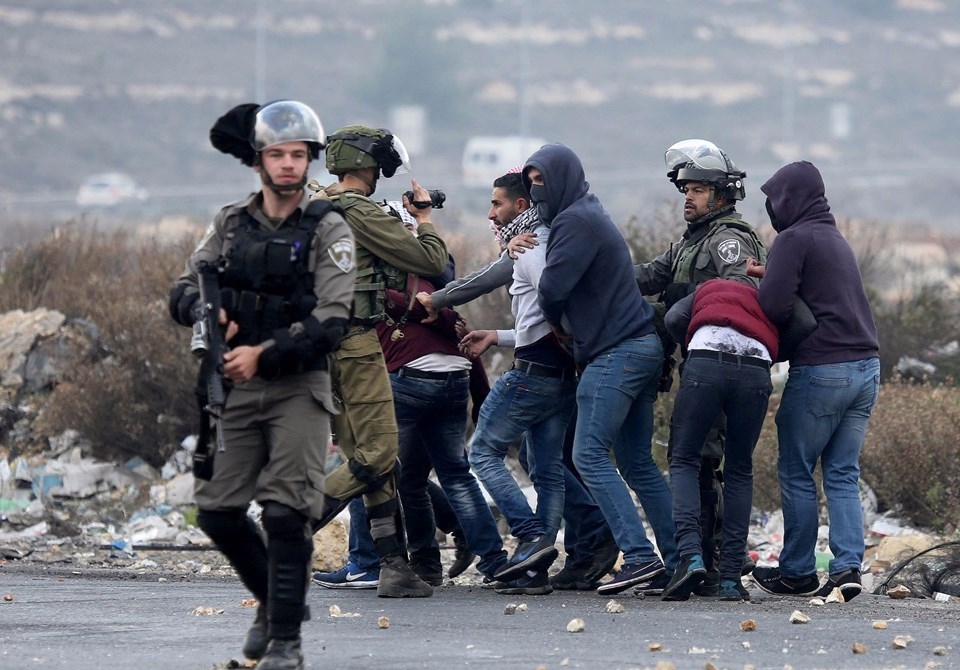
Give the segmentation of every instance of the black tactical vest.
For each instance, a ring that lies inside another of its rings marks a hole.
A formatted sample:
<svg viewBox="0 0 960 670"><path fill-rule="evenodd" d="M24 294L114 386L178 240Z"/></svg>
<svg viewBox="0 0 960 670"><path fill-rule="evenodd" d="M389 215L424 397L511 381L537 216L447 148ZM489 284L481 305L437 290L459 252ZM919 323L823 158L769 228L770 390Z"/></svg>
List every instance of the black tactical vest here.
<svg viewBox="0 0 960 670"><path fill-rule="evenodd" d="M239 215L239 223L234 231L233 245L222 260L224 269L221 279L221 299L230 319L238 323L239 331L230 345L256 345L273 337L273 331L287 327L308 317L316 305L313 270L309 265L310 253L318 223L330 211L336 209L330 202L318 200L310 203L295 226L283 226L277 231L263 230L257 221L244 209Z"/></svg>

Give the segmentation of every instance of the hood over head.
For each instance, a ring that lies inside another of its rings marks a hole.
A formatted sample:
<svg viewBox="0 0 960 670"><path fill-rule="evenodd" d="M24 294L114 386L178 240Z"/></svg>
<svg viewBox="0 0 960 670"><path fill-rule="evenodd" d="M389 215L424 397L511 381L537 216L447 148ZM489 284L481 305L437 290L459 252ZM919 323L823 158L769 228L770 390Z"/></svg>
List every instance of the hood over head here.
<svg viewBox="0 0 960 670"><path fill-rule="evenodd" d="M524 184L530 193L531 199L536 205L540 219L545 223L550 223L557 215L576 201L588 194L589 188L580 159L569 147L559 143L544 145L528 158L523 167L522 176ZM528 173L533 166L543 174L544 187L533 186Z"/></svg>
<svg viewBox="0 0 960 670"><path fill-rule="evenodd" d="M832 219L828 202L825 195L825 186L819 170L809 161L800 161L785 165L759 188L767 197L766 209L776 232L781 232L801 219L808 218L824 219L824 215Z"/></svg>

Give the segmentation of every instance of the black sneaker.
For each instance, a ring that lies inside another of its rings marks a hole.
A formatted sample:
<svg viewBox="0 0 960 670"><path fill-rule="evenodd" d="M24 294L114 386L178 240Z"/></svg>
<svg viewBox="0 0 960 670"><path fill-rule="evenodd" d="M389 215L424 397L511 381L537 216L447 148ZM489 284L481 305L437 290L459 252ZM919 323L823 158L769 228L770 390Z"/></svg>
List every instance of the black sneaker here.
<svg viewBox="0 0 960 670"><path fill-rule="evenodd" d="M554 590L549 582L546 570L528 571L524 576L517 579L503 583L494 589L496 593L508 595L544 595L549 594Z"/></svg>
<svg viewBox="0 0 960 670"><path fill-rule="evenodd" d="M850 601L862 592L861 574L859 570L855 568L851 568L842 572L830 575L825 585L816 592L817 596L824 597L828 596L835 588L839 588L845 602Z"/></svg>
<svg viewBox="0 0 960 670"><path fill-rule="evenodd" d="M672 577L665 572L662 572L647 583L642 583L634 588L634 594L638 596L661 596L664 590L669 583Z"/></svg>
<svg viewBox="0 0 960 670"><path fill-rule="evenodd" d="M592 564L586 571L585 578L592 583L596 583L607 576L613 569L620 556L620 550L615 540L611 538L606 541L598 545L593 551L594 558Z"/></svg>
<svg viewBox="0 0 960 670"><path fill-rule="evenodd" d="M757 566L755 561L750 557L748 552L744 557L744 561L741 567L741 576L746 576L752 573Z"/></svg>
<svg viewBox="0 0 960 670"><path fill-rule="evenodd" d="M559 554L555 544L544 535L533 541L519 543L513 555L507 562L494 576L497 580L506 581L521 579L528 570L539 570L546 571Z"/></svg>
<svg viewBox="0 0 960 670"><path fill-rule="evenodd" d="M461 537L458 533L453 534L455 549L455 558L448 571L448 577L454 578L460 575L470 567L477 555L468 547L465 539Z"/></svg>
<svg viewBox="0 0 960 670"><path fill-rule="evenodd" d="M707 572L701 555L696 554L689 556L682 557L669 583L662 592L662 599L666 601L685 601L705 577Z"/></svg>
<svg viewBox="0 0 960 670"><path fill-rule="evenodd" d="M609 581L598 586L597 592L602 595L616 594L638 584L649 581L664 571L664 566L660 560L654 560L647 563L638 564L636 563L623 565L620 571Z"/></svg>
<svg viewBox="0 0 960 670"><path fill-rule="evenodd" d="M564 566L557 574L549 578L549 582L554 589L561 590L576 590L589 591L596 588L596 581L591 581L587 579L586 575L590 568L574 569Z"/></svg>
<svg viewBox="0 0 960 670"><path fill-rule="evenodd" d="M722 580L719 585L718 594L719 600L724 601L733 601L737 602L744 601L750 601L750 597L749 593L743 585L740 579L734 580Z"/></svg>
<svg viewBox="0 0 960 670"><path fill-rule="evenodd" d="M789 578L782 576L779 567L757 567L752 571L752 576L760 588L769 593L779 595L811 596L816 594L820 589L820 583L815 573L801 578Z"/></svg>
<svg viewBox="0 0 960 670"><path fill-rule="evenodd" d="M693 594L701 597L710 598L718 596L720 583L719 572L714 569L708 569L704 578L693 590Z"/></svg>

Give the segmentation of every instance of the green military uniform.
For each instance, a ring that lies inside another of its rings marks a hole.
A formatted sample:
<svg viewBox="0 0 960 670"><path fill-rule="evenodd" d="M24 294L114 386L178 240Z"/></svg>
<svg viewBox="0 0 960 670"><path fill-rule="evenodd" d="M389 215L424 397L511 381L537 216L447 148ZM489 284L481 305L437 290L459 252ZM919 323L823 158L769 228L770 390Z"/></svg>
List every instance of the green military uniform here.
<svg viewBox="0 0 960 670"><path fill-rule="evenodd" d="M324 470L329 434L329 415L335 411L331 395L330 373L323 368L269 380L258 376L233 388L228 397L222 429L227 450L215 455L213 476L210 481L197 480L195 494L199 509L208 510L245 509L251 500L280 502L312 518L320 513L324 483ZM317 227L307 264L314 274L314 291L317 301L311 313L321 324L330 318L348 318L355 276L351 233L340 214L332 212L325 215ZM256 194L222 209L193 253L177 283L186 285L185 300L197 289L197 268L201 262L215 263L229 255L244 211L266 230L276 230L293 225L308 204L309 196L305 193L297 210L287 220L280 222L269 220L260 209L263 196ZM277 345L273 340L261 343L268 349Z"/></svg>
<svg viewBox="0 0 960 670"><path fill-rule="evenodd" d="M393 472L398 454L397 428L390 381L374 325L384 317L385 288L405 290L407 273L428 276L439 275L446 266L448 255L445 244L430 222L418 224L418 235L414 237L378 204L357 190L347 189L337 182L321 190L313 197L327 199L342 208L356 243L357 272L351 328L335 354L331 370L338 413L334 418L336 439L347 461L326 476L326 494L343 502L363 492L366 506L371 511L396 499L396 485Z"/></svg>

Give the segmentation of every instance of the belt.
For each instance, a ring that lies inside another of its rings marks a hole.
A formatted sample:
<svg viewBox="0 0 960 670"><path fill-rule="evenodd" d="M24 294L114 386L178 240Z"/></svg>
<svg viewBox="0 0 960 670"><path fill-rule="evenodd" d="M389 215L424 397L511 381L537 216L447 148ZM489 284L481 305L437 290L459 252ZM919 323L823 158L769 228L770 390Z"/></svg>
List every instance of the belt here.
<svg viewBox="0 0 960 670"><path fill-rule="evenodd" d="M750 356L745 356L718 351L706 350L697 349L689 352L687 358L698 358L711 359L723 363L728 363L738 365L749 365L769 369L770 363L763 359Z"/></svg>
<svg viewBox="0 0 960 670"><path fill-rule="evenodd" d="M533 375L563 379L568 379L574 377L574 370L572 369L546 365L521 359L514 359L513 368Z"/></svg>
<svg viewBox="0 0 960 670"><path fill-rule="evenodd" d="M469 370L460 370L445 372L436 372L420 370L404 366L400 368L399 372L401 376L416 378L436 380L441 380L469 378Z"/></svg>

